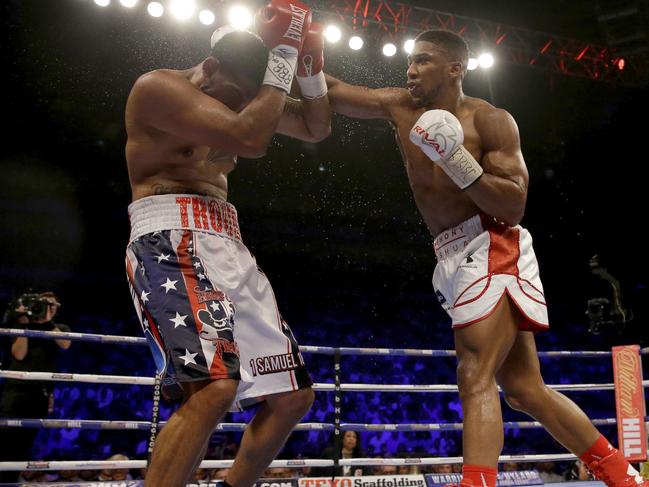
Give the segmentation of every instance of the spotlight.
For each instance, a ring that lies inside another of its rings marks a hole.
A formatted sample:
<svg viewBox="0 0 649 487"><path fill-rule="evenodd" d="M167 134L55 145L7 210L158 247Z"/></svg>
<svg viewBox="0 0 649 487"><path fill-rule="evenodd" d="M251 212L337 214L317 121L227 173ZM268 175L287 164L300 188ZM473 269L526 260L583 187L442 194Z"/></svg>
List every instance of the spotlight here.
<svg viewBox="0 0 649 487"><path fill-rule="evenodd" d="M395 45L391 43L386 43L383 47L382 51L384 55L390 57L395 55L397 51L397 49Z"/></svg>
<svg viewBox="0 0 649 487"><path fill-rule="evenodd" d="M403 48L406 53L409 54L411 53L414 47L414 39L409 39L404 42Z"/></svg>
<svg viewBox="0 0 649 487"><path fill-rule="evenodd" d="M229 11L228 16L229 24L236 29L241 30L245 30L251 25L253 20L252 15L249 9L244 6L240 5L234 5Z"/></svg>
<svg viewBox="0 0 649 487"><path fill-rule="evenodd" d="M494 64L494 56L489 53L482 53L478 58L478 64L483 68L491 68Z"/></svg>
<svg viewBox="0 0 649 487"><path fill-rule="evenodd" d="M478 60L475 58L469 58L468 63L467 69L470 71L472 71L478 68Z"/></svg>
<svg viewBox="0 0 649 487"><path fill-rule="evenodd" d="M215 17L214 13L209 10L204 10L199 13L199 19L203 25L210 25L214 23L215 19Z"/></svg>
<svg viewBox="0 0 649 487"><path fill-rule="evenodd" d="M349 39L349 47L353 50L360 50L363 46L364 43L362 38L358 36L354 36Z"/></svg>
<svg viewBox="0 0 649 487"><path fill-rule="evenodd" d="M626 63L626 61L624 57L620 57L615 63L616 67L621 71L625 69Z"/></svg>
<svg viewBox="0 0 649 487"><path fill-rule="evenodd" d="M135 6L137 4L137 0L120 0L121 5L122 5L127 8L131 8Z"/></svg>
<svg viewBox="0 0 649 487"><path fill-rule="evenodd" d="M101 7L105 7L109 5L110 4L110 0L94 0L94 3L99 6Z"/></svg>
<svg viewBox="0 0 649 487"><path fill-rule="evenodd" d="M162 4L158 2L152 2L148 4L147 9L148 13L153 17L160 17L162 16L164 12L164 8Z"/></svg>
<svg viewBox="0 0 649 487"><path fill-rule="evenodd" d="M341 29L334 25L330 25L325 28L324 35L328 42L332 43L336 43L341 39L342 35Z"/></svg>
<svg viewBox="0 0 649 487"><path fill-rule="evenodd" d="M179 20L183 21L187 20L192 17L196 7L193 0L172 0L170 4L170 9L173 16Z"/></svg>

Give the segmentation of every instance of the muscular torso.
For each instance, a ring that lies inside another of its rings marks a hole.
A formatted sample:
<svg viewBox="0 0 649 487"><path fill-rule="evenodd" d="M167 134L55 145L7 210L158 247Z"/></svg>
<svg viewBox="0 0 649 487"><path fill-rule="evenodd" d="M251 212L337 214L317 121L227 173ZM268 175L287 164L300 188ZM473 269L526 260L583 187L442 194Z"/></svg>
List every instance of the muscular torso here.
<svg viewBox="0 0 649 487"><path fill-rule="evenodd" d="M458 188L452 180L417 147L409 141L409 132L417 120L427 109L416 108L409 103L405 102L389 107L394 131L403 159L416 204L431 234L435 236L445 229L456 225L478 213L479 209L471 199ZM491 106L480 99L466 97L456 114L464 130L464 146L480 163L483 153L482 143L474 124L475 111L482 108Z"/></svg>
<svg viewBox="0 0 649 487"><path fill-rule="evenodd" d="M157 129L143 122L138 104L129 98L126 109L126 127L128 138L126 146L126 157L133 201L148 196L158 194L179 193L203 194L227 200L227 175L236 166L236 156L224 152L217 147L201 146ZM166 74L183 77L175 71L165 71Z"/></svg>

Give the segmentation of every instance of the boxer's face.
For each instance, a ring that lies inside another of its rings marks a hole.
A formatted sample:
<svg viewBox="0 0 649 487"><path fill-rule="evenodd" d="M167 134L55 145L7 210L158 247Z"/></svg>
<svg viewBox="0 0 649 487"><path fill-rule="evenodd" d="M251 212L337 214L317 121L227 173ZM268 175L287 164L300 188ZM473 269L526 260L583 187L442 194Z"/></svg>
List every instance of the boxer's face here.
<svg viewBox="0 0 649 487"><path fill-rule="evenodd" d="M445 50L441 47L427 41L420 41L415 43L413 50L408 57L407 88L416 105L422 107L433 104L440 92L453 79L452 75L457 69L461 69L461 62L449 60Z"/></svg>
<svg viewBox="0 0 649 487"><path fill-rule="evenodd" d="M201 90L208 95L220 101L233 111L238 112L242 110L256 95L259 88L254 86L251 82L242 76L238 76L225 72L219 68L218 62L214 63L209 60L215 61L214 58L209 58L204 63L203 69L204 75L204 79L200 86Z"/></svg>

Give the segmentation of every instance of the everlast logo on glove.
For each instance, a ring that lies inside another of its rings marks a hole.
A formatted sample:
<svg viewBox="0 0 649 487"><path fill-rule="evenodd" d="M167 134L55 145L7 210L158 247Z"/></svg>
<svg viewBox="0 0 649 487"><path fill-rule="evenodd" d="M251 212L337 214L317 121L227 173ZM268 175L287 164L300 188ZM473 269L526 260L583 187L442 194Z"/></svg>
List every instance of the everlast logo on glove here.
<svg viewBox="0 0 649 487"><path fill-rule="evenodd" d="M292 17L288 28L284 36L292 39L296 41L301 42L302 38L302 31L304 27L304 21L308 10L299 7L292 4L290 6L291 11L294 15Z"/></svg>

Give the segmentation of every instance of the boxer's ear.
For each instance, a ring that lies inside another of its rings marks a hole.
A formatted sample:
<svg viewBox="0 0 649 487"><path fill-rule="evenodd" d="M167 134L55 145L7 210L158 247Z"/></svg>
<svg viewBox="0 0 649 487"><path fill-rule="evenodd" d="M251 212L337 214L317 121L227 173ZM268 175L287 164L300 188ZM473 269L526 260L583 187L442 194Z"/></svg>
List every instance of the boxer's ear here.
<svg viewBox="0 0 649 487"><path fill-rule="evenodd" d="M203 72L206 77L210 77L219 70L220 64L218 59L210 56L210 57L206 58L202 66Z"/></svg>
<svg viewBox="0 0 649 487"><path fill-rule="evenodd" d="M463 67L461 62L459 61L454 61L449 63L449 74L454 78L458 77L462 77L463 73Z"/></svg>

